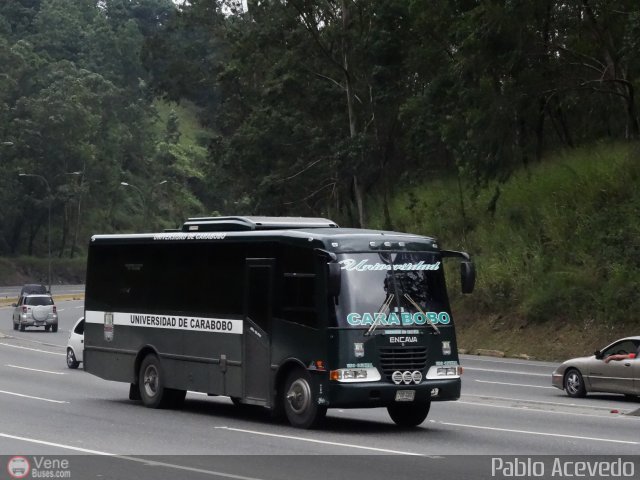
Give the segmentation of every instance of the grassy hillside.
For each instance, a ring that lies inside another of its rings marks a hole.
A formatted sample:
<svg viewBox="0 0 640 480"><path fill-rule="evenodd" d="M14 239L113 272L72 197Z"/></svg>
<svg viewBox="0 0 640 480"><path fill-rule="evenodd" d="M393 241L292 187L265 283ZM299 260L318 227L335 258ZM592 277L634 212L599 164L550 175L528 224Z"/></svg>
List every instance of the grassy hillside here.
<svg viewBox="0 0 640 480"><path fill-rule="evenodd" d="M19 257L0 257L0 286L10 286L21 285L25 283L37 283L48 284L48 258L21 256ZM85 282L86 258L83 256L72 259L55 257L51 259L52 284L80 284Z"/></svg>
<svg viewBox="0 0 640 480"><path fill-rule="evenodd" d="M475 191L468 189L462 194L465 213L463 217L457 180L428 182L405 189L393 198L392 215L396 229L434 235L448 248L463 248L473 254L478 270L478 287L471 297L454 296L461 346L468 349L489 348L503 350L510 354L523 353L543 358L564 358L569 354L582 354L623 335L640 333L640 217L640 188L640 154L638 144L598 144L590 147L564 152L517 172L503 185L492 184ZM497 188L501 191L493 214L488 208ZM458 285L450 285L452 293L459 290ZM382 225L381 218L374 218L375 223Z"/></svg>

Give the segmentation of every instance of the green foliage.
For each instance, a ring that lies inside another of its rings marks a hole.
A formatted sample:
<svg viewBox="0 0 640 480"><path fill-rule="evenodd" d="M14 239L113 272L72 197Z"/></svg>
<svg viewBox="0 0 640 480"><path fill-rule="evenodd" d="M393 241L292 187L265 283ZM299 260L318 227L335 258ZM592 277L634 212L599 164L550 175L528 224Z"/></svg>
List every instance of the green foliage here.
<svg viewBox="0 0 640 480"><path fill-rule="evenodd" d="M640 252L637 240L640 234L640 223L636 219L640 206L638 145L604 143L558 154L529 169L521 169L500 186L501 195L494 213L486 210L487 205L495 192L493 183L479 190L465 189L463 197L466 207L466 222L462 216L456 178L417 183L392 198L391 208L401 230L440 236L440 243L448 248L463 248L473 255L478 267L478 285L472 299L463 299L454 293L460 290L454 281L451 290L464 308L487 313L499 312L537 322L549 320L587 320L614 324L618 321L632 321L636 317L640 302L635 293L640 287L636 272L640 265ZM380 227L383 221L378 207L375 221Z"/></svg>

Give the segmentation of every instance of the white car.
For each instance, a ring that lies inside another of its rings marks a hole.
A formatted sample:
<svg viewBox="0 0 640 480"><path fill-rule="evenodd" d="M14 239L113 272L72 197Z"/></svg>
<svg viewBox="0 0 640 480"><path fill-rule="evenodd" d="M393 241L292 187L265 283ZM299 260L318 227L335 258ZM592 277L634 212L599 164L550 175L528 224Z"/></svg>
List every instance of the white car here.
<svg viewBox="0 0 640 480"><path fill-rule="evenodd" d="M71 369L76 369L83 360L84 338L84 328L85 322L84 317L80 317L70 332L68 341L66 358L67 366Z"/></svg>

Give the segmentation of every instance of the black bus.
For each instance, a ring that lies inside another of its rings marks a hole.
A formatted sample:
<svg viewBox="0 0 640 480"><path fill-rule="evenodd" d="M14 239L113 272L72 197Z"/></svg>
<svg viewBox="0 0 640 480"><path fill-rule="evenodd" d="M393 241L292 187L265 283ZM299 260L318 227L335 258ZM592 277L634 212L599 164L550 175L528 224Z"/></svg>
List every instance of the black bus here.
<svg viewBox="0 0 640 480"><path fill-rule="evenodd" d="M386 407L393 421L402 426L416 426L425 420L432 401L457 400L460 395L461 382L455 332L445 284L443 261L446 257L460 257L462 292L471 293L476 273L467 253L441 250L433 238L397 232L340 228L329 219L274 217L207 217L189 219L180 230L152 234L96 235L91 238L87 267L85 313L85 370L102 378L130 383L129 396L153 408L181 406L187 390L231 397L233 403L260 405L286 417L295 427L308 428L318 424L329 408Z"/></svg>

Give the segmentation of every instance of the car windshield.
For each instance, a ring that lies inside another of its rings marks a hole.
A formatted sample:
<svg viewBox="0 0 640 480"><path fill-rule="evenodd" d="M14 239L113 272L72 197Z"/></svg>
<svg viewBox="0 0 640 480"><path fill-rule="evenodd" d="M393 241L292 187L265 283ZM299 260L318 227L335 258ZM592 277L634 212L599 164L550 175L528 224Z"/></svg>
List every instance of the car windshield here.
<svg viewBox="0 0 640 480"><path fill-rule="evenodd" d="M27 305L34 306L53 305L53 300L51 297L47 297L43 296L44 297L27 297L25 302Z"/></svg>
<svg viewBox="0 0 640 480"><path fill-rule="evenodd" d="M423 327L430 328L430 325L447 325L451 323L450 312L441 261L439 255L429 252L373 252L344 254L338 256L342 276L341 289L337 307L337 326L369 328L374 324L381 327Z"/></svg>

